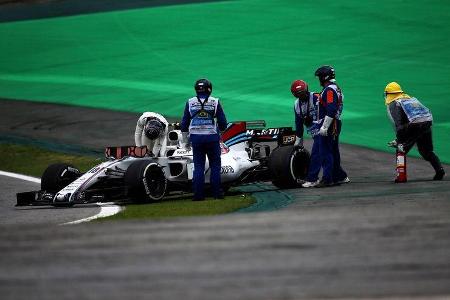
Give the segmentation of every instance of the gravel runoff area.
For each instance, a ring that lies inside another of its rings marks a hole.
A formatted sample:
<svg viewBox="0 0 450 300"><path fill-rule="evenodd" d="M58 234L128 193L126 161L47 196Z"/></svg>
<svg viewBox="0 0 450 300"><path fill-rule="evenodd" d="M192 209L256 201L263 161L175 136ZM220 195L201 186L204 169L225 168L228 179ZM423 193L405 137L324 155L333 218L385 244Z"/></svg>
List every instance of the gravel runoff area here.
<svg viewBox="0 0 450 300"><path fill-rule="evenodd" d="M448 299L450 295L450 187L448 178L441 182L431 181L432 169L425 161L409 158L409 183L393 184L394 154L383 153L349 145L342 145L343 164L353 183L325 189L299 189L279 191L294 198L290 205L277 211L262 213L245 213L208 217L182 218L158 221L96 222L71 226L57 226L49 220L67 210L52 209L28 211L28 222L0 222L0 293L3 299L124 299L283 299L354 298ZM26 102L0 101L0 138L58 145L71 144L74 148L97 149L110 144L131 143L137 115L133 114ZM20 211L2 206L0 218L12 218ZM10 182L0 177L0 188L12 194L14 189ZM46 223L36 216L48 213Z"/></svg>

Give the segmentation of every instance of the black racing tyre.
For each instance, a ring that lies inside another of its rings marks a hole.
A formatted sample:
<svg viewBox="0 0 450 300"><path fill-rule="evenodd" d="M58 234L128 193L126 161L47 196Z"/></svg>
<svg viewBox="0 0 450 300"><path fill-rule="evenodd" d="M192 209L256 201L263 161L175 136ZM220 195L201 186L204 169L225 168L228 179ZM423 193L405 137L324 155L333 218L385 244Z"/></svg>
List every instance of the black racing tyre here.
<svg viewBox="0 0 450 300"><path fill-rule="evenodd" d="M305 149L298 149L291 145L287 146L281 146L274 149L270 155L268 164L273 184L280 188L293 188L298 186L300 180L304 180L307 175L310 159L310 153Z"/></svg>
<svg viewBox="0 0 450 300"><path fill-rule="evenodd" d="M74 181L82 175L80 171L72 165L64 163L56 163L48 166L44 172L41 178L41 190L54 193L58 192L66 186Z"/></svg>
<svg viewBox="0 0 450 300"><path fill-rule="evenodd" d="M124 176L124 180L125 184L128 188L128 196L135 201L140 202L158 201L163 198L167 190L168 181L161 166L155 162L146 160L144 161L137 161L132 163L127 169Z"/></svg>

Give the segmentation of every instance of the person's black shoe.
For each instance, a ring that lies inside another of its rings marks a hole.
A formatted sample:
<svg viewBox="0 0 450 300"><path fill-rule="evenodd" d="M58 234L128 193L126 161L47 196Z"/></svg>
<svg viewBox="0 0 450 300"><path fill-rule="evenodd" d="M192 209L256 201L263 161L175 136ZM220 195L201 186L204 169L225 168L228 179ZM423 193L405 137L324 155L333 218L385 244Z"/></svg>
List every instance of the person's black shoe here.
<svg viewBox="0 0 450 300"><path fill-rule="evenodd" d="M346 176L345 178L340 180L334 183L336 183L336 185L337 185L349 183L351 182L349 178L349 177Z"/></svg>
<svg viewBox="0 0 450 300"><path fill-rule="evenodd" d="M445 174L445 172L443 168L440 168L436 173L434 177L433 176L433 180L442 180Z"/></svg>
<svg viewBox="0 0 450 300"><path fill-rule="evenodd" d="M313 187L318 188L331 187L337 185L337 184L332 182L328 182L321 180L318 184Z"/></svg>

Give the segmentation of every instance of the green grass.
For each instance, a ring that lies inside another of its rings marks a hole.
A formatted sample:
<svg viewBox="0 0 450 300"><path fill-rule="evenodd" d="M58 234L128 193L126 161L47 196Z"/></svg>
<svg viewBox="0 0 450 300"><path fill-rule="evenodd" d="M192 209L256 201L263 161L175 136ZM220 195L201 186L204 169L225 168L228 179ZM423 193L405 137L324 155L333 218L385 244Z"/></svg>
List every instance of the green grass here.
<svg viewBox="0 0 450 300"><path fill-rule="evenodd" d="M55 163L62 162L71 164L78 168L80 171L84 172L88 170L93 166L101 162L98 158L86 156L72 155L50 151L48 150L32 146L5 144L0 144L0 170L11 172L37 177L41 177L41 176L48 165Z"/></svg>
<svg viewBox="0 0 450 300"><path fill-rule="evenodd" d="M165 200L156 203L146 204L127 205L123 211L118 214L104 219L111 220L128 219L161 218L212 215L229 213L245 207L249 206L255 202L254 198L247 194L234 195L226 196L224 200L209 200L197 202L193 202L190 197L183 197ZM70 163L84 172L101 162L101 160L97 158L86 156L73 155L55 152L33 146L5 144L0 144L0 170L38 177L40 177L49 164L61 162Z"/></svg>
<svg viewBox="0 0 450 300"><path fill-rule="evenodd" d="M156 219L172 217L204 216L222 214L233 212L241 208L247 207L253 204L255 201L253 197L249 195L244 194L242 195L234 195L228 196L223 200L215 200L207 198L205 201L192 201L189 197L189 199L166 200L161 202L148 204L143 204L127 205L125 210L113 216L100 219L99 221L108 220L144 219L149 218Z"/></svg>
<svg viewBox="0 0 450 300"><path fill-rule="evenodd" d="M397 80L407 93L417 97L432 110L435 121L433 131L436 151L443 161L450 163L450 140L448 136L450 125L450 103L447 99L447 92L450 88L450 1L429 0L377 0L305 1L283 0L237 0L230 1L156 7L0 24L0 97L52 102L136 112L157 111L171 117L181 117L185 100L193 94L193 82L200 77L208 77L214 84L213 94L219 97L229 120L266 119L270 126L293 126L293 98L288 90L293 79L301 78L308 81L312 90L321 89L313 74L318 65L327 64L335 65L337 77L345 95L345 103L341 141L387 151L386 142L392 140L393 132L386 114L382 93L386 83Z"/></svg>

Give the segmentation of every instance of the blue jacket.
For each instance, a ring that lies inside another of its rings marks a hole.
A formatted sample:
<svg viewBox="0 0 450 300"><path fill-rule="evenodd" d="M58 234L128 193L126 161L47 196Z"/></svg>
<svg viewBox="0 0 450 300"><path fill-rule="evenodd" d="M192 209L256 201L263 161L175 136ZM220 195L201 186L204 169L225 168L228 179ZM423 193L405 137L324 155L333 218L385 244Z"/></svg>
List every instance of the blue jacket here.
<svg viewBox="0 0 450 300"><path fill-rule="evenodd" d="M334 81L325 87L321 93L320 97L319 112L319 119L321 120L327 116L339 120L343 110L343 99L344 97L341 90Z"/></svg>

